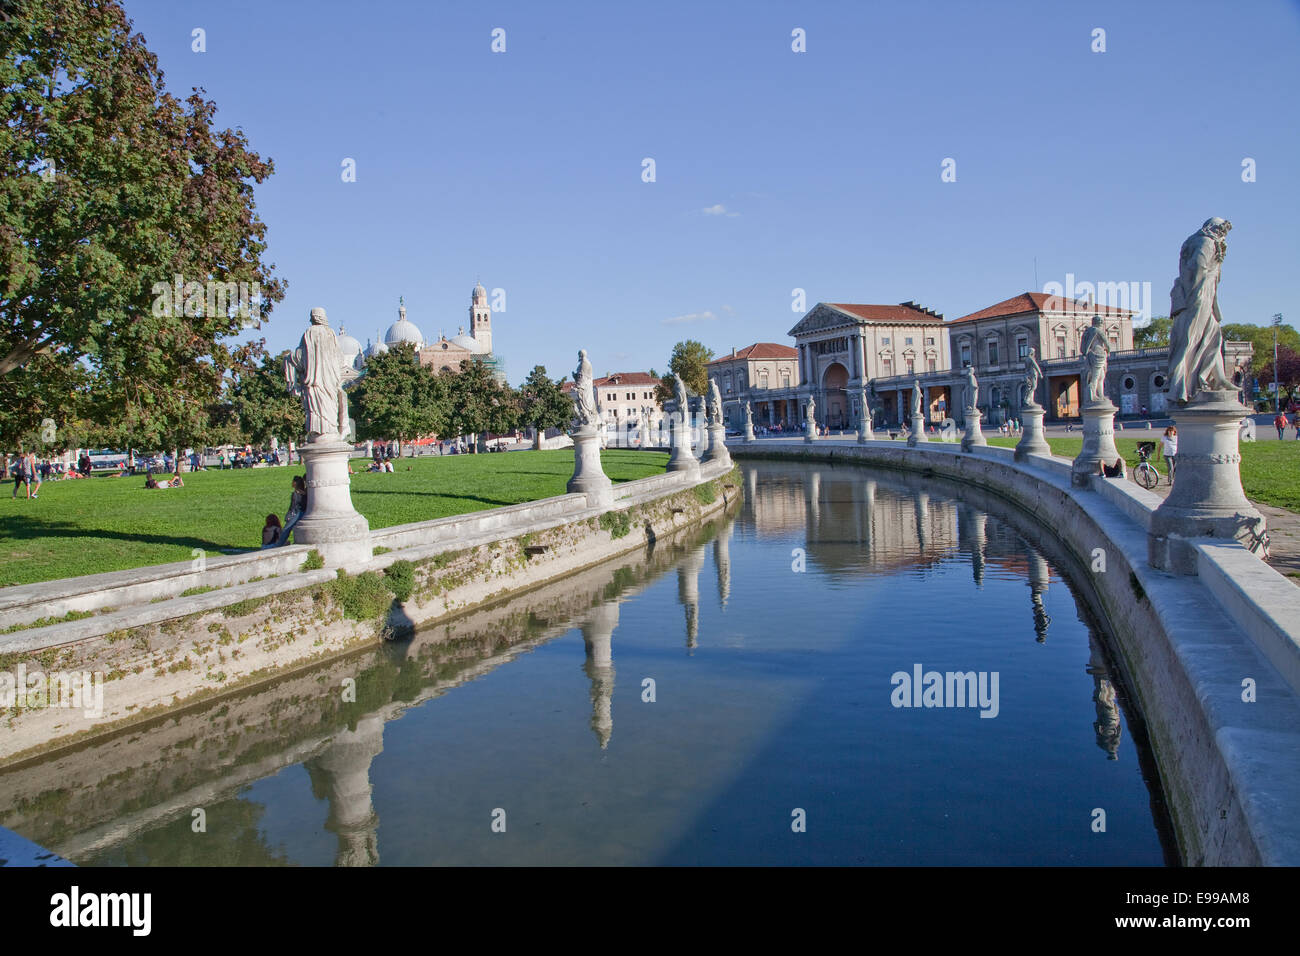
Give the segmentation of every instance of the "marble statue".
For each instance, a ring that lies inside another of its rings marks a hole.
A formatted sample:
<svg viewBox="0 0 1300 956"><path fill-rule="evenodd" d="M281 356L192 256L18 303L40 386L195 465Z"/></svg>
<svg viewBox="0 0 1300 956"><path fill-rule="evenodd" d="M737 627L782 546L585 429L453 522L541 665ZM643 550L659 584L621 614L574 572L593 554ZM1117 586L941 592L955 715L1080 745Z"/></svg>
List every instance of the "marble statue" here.
<svg viewBox="0 0 1300 956"><path fill-rule="evenodd" d="M966 365L966 408L977 408L978 390L978 383L973 364Z"/></svg>
<svg viewBox="0 0 1300 956"><path fill-rule="evenodd" d="M593 388L593 371L585 350L579 349L579 365L574 372L574 382L573 399L575 406L575 419L579 428L594 426L598 423L598 417Z"/></svg>
<svg viewBox="0 0 1300 956"><path fill-rule="evenodd" d="M345 364L335 333L329 326L325 310L318 307L310 310L310 324L297 347L284 361L284 374L291 393L301 397L305 414L308 441L339 440L347 431L348 414L346 394L343 390Z"/></svg>
<svg viewBox="0 0 1300 956"><path fill-rule="evenodd" d="M1041 367L1035 356L1035 351L1031 346L1027 352L1024 382L1024 396L1023 405L1027 407L1038 407L1035 396L1042 372Z"/></svg>
<svg viewBox="0 0 1300 956"><path fill-rule="evenodd" d="M1225 369L1224 348L1217 294L1222 262L1226 253L1226 236L1231 227L1230 221L1215 217L1206 221L1200 229L1182 244L1179 260L1179 274L1171 291L1171 325L1167 391L1175 402L1190 402L1201 391L1227 390L1235 388Z"/></svg>
<svg viewBox="0 0 1300 956"><path fill-rule="evenodd" d="M682 413L684 422L689 417L688 396L683 380L679 376L675 378L674 384L675 396L679 411Z"/></svg>
<svg viewBox="0 0 1300 956"><path fill-rule="evenodd" d="M752 407L749 401L746 401L745 406L745 422L747 428L752 428Z"/></svg>
<svg viewBox="0 0 1300 956"><path fill-rule="evenodd" d="M919 379L914 379L914 383L911 395L911 416L913 419L922 417L922 411L923 397L921 388L919 384Z"/></svg>
<svg viewBox="0 0 1300 956"><path fill-rule="evenodd" d="M1085 330L1081 344L1084 364L1086 402L1092 404L1106 402L1105 383L1108 361L1109 347L1100 315L1095 314L1090 327Z"/></svg>
<svg viewBox="0 0 1300 956"><path fill-rule="evenodd" d="M816 405L813 397L810 395L805 406L806 420L809 426L815 429L816 425Z"/></svg>
<svg viewBox="0 0 1300 956"><path fill-rule="evenodd" d="M716 379L710 379L710 391L707 412L707 420L710 425L719 425L723 423L723 407L722 400Z"/></svg>

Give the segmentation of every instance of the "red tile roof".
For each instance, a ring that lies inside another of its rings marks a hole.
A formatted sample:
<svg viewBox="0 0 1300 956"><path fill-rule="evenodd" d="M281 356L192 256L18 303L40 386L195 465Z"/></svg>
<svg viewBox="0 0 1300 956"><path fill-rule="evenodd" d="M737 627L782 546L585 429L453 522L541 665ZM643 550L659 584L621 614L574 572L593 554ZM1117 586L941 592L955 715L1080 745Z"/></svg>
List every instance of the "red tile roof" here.
<svg viewBox="0 0 1300 956"><path fill-rule="evenodd" d="M943 315L910 301L896 305L854 304L846 303L827 303L832 307L868 321L911 324L920 323L930 323L937 324L943 322Z"/></svg>
<svg viewBox="0 0 1300 956"><path fill-rule="evenodd" d="M1069 311L1074 310L1079 314L1090 315L1095 314L1118 317L1131 316L1136 313L1130 310L1101 305L1090 305L1082 300L1074 300L1038 292L1025 292L989 307L954 320L950 324L976 321L981 319L1047 311Z"/></svg>
<svg viewBox="0 0 1300 956"><path fill-rule="evenodd" d="M657 386L661 380L643 372L619 372L602 378L598 378L593 381L593 387L610 386L635 386L646 385Z"/></svg>
<svg viewBox="0 0 1300 956"><path fill-rule="evenodd" d="M734 355L730 354L725 354L709 362L710 365L737 359L791 359L796 358L798 354L795 348L777 343L760 342L736 351Z"/></svg>

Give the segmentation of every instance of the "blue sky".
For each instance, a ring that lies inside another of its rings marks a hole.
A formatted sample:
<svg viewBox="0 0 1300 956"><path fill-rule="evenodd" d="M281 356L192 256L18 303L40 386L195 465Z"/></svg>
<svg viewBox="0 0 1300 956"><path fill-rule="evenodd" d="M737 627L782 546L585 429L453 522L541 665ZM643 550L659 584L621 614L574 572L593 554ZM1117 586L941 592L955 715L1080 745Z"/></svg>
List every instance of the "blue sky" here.
<svg viewBox="0 0 1300 956"><path fill-rule="evenodd" d="M674 342L695 337L719 353L759 340L789 342L793 288L806 289L807 301L918 302L954 318L1051 281L1151 282L1153 314L1166 314L1181 242L1214 214L1234 222L1219 298L1225 321L1265 323L1278 311L1295 325L1300 309L1295 272L1300 259L1300 134L1295 103L1300 87L1300 4L1270 0L1239 3L833 2L484 3L305 0L123 0L178 96L200 85L217 104L219 124L240 127L277 172L256 192L274 263L290 288L263 331L273 350L293 345L316 304L363 342L395 321L399 294L427 338L464 324L474 281L506 292L506 312L494 316L494 343L514 384L539 362L555 377L573 370L579 346L588 349L597 372L665 367ZM491 52L493 28L505 29L506 52ZM191 51L193 29L206 30L206 53ZM791 51L793 29L806 30L806 53ZM343 158L356 160L356 182L342 182ZM940 181L945 158L956 160L956 182ZM656 182L641 181L645 157L655 159ZM1241 181L1246 157L1256 160L1256 182ZM1095 28L1105 29L1105 53L1091 52Z"/></svg>

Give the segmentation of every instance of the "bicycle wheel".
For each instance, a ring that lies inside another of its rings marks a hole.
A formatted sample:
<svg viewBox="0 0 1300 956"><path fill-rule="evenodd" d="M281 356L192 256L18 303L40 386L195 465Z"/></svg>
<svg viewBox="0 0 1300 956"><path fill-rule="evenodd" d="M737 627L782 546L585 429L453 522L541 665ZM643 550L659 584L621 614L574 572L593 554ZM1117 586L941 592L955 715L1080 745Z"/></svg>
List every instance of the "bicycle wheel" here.
<svg viewBox="0 0 1300 956"><path fill-rule="evenodd" d="M1159 480L1158 472L1150 465L1146 463L1141 463L1135 471L1134 477L1144 488L1149 490L1155 486Z"/></svg>

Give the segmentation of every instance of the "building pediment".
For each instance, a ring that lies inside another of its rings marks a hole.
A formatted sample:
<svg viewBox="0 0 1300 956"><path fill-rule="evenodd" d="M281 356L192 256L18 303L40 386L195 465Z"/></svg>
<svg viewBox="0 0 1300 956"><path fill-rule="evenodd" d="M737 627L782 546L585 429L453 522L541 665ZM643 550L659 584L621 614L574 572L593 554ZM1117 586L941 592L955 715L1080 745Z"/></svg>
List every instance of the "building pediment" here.
<svg viewBox="0 0 1300 956"><path fill-rule="evenodd" d="M841 328L858 326L862 322L859 318L825 303L817 303L787 334L797 338L818 332Z"/></svg>

